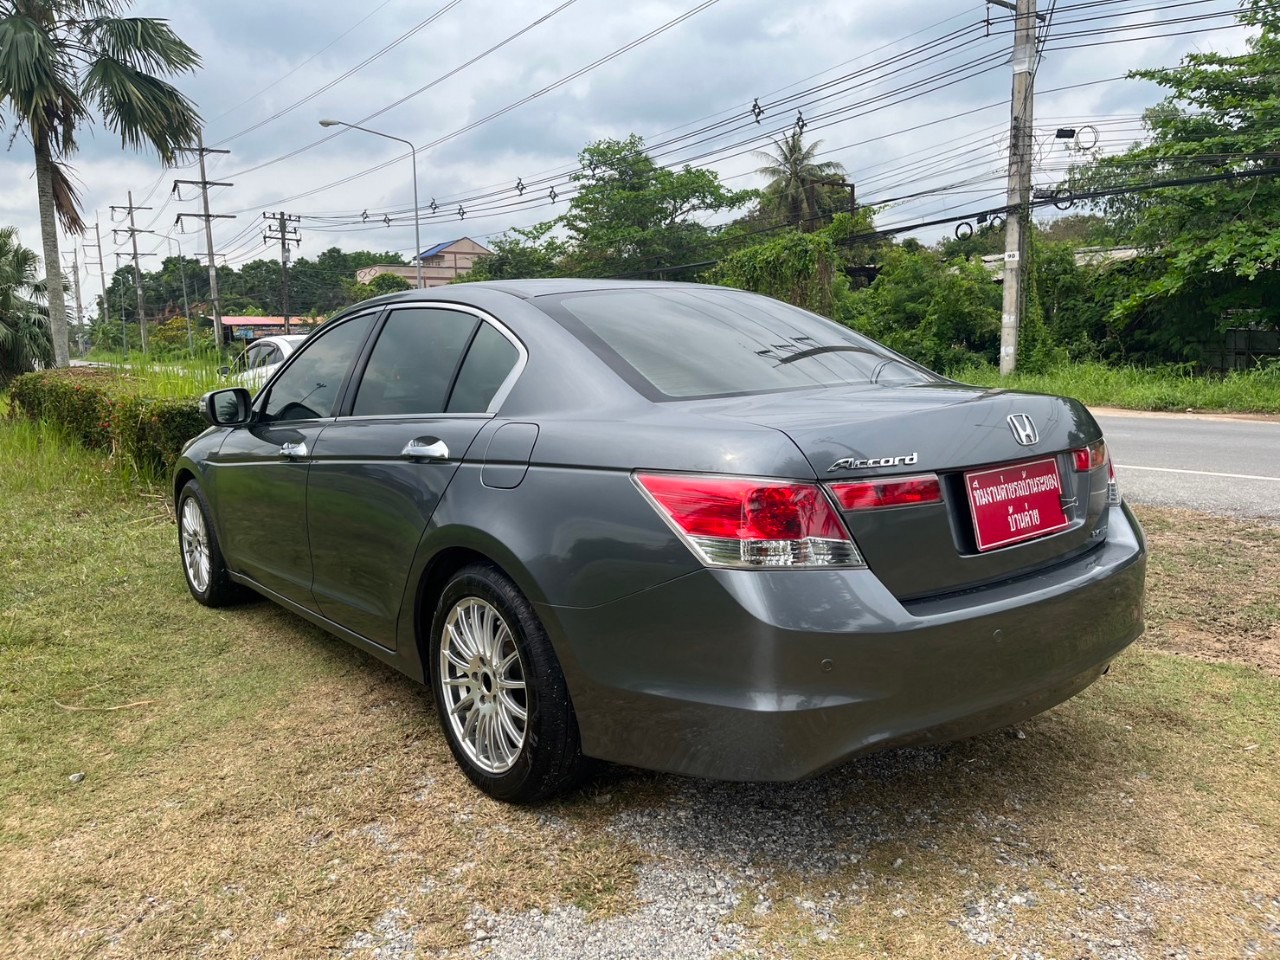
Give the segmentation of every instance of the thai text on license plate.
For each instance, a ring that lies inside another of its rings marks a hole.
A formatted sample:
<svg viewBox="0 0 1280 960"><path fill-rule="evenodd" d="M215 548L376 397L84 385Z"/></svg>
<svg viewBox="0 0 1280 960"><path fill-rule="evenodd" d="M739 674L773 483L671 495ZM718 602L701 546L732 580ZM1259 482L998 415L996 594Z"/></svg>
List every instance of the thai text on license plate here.
<svg viewBox="0 0 1280 960"><path fill-rule="evenodd" d="M965 474L965 483L973 517L976 541L979 551L987 551L1056 532L1070 526L1062 505L1063 494L1056 458L1051 458L1014 464Z"/></svg>

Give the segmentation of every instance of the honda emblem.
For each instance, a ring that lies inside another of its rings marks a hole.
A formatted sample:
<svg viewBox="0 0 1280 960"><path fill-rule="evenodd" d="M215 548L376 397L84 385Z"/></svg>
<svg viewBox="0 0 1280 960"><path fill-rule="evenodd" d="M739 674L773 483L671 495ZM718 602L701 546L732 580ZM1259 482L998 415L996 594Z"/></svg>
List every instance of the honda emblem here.
<svg viewBox="0 0 1280 960"><path fill-rule="evenodd" d="M1023 446L1030 446L1036 444L1039 440L1038 430L1031 418L1025 414L1012 414L1007 419L1011 430L1017 442Z"/></svg>

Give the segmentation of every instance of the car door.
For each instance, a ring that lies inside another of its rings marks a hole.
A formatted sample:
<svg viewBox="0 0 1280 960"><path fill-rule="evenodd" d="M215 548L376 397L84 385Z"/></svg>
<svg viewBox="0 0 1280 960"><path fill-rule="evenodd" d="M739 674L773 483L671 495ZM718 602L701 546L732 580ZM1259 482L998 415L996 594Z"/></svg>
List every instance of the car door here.
<svg viewBox="0 0 1280 960"><path fill-rule="evenodd" d="M221 544L230 569L244 575L289 600L314 610L310 591L311 566L306 517L306 482L314 446L325 424L330 421L337 401L378 314L374 312L343 320L311 341L255 401L252 421L230 432L215 456L211 457L211 486L216 496Z"/></svg>
<svg viewBox="0 0 1280 960"><path fill-rule="evenodd" d="M410 565L429 520L466 452L517 372L524 352L515 337L475 311L459 307L415 306L389 310L338 417L325 428L317 443L308 482L308 526L313 564L313 591L319 610L328 618L384 647L395 649L396 626Z"/></svg>

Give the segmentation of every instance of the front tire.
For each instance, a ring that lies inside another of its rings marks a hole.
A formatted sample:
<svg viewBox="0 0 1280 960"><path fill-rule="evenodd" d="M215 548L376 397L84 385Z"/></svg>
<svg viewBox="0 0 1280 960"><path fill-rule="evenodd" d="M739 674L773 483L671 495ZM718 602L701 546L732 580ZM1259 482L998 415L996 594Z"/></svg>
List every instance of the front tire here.
<svg viewBox="0 0 1280 960"><path fill-rule="evenodd" d="M515 803L534 803L562 792L578 782L584 770L578 728L562 672L548 638L530 603L507 577L491 566L476 563L459 571L445 587L433 619L430 650L433 691L442 727L456 761L471 781L491 798Z"/></svg>
<svg viewBox="0 0 1280 960"><path fill-rule="evenodd" d="M177 515L180 551L184 575L190 592L197 601L208 607L222 607L233 603L244 597L241 588L231 580L212 523L212 515L203 492L195 480L189 480L179 494L176 511Z"/></svg>

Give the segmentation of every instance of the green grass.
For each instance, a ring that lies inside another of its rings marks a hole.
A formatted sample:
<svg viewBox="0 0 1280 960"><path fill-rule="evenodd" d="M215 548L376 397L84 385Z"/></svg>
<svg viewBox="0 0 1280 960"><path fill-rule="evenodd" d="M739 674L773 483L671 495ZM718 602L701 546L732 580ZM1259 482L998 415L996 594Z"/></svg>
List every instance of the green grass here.
<svg viewBox="0 0 1280 960"><path fill-rule="evenodd" d="M191 601L179 571L175 529L160 496L114 473L105 460L30 422L0 421L0 956L286 957L339 955L351 936L397 905L413 919L418 951L467 950L470 938L462 926L475 906L501 913L575 902L597 916L634 910L637 863L677 861L715 869L734 853L708 842L677 851L630 838L618 819L655 806L666 823L706 807L729 826L767 804L782 835L826 836L862 858L831 874L796 875L762 848L755 868L777 908L767 916L752 913L756 888L746 885L740 919L762 953L803 957L986 958L997 951L969 944L952 924L972 899L1032 888L1037 900L999 954L1086 955L1075 930L1100 940L1114 935L1111 909L1148 910L1132 948L1143 955L1242 956L1250 940L1272 946L1265 915L1247 904L1280 888L1280 661L1246 656L1275 646L1280 605L1280 530L1170 511L1143 510L1153 542L1148 638L1119 659L1109 676L1069 703L1024 725L1025 740L1002 731L955 745L886 753L794 787L712 784L610 768L585 792L532 812L493 803L475 792L457 771L421 687L266 601L213 611ZM795 905L841 891L836 939L819 943L814 917ZM1267 670L1195 659L1214 656L1275 665Z"/></svg>
<svg viewBox="0 0 1280 960"><path fill-rule="evenodd" d="M226 361L211 355L193 357L147 358L104 355L93 357L96 362L109 364L110 369L118 375L122 383L141 395L158 398L176 398L199 395L207 391L234 384L217 372Z"/></svg>
<svg viewBox="0 0 1280 960"><path fill-rule="evenodd" d="M1008 378L1001 378L997 368L985 364L967 366L948 371L948 376L961 382L984 386L1062 395L1078 399L1090 406L1111 406L1150 411L1213 411L1263 413L1280 413L1280 363L1269 368L1245 372L1235 372L1223 377L1197 376L1175 369L1150 370L1133 367L1115 367L1095 362L1082 362L1057 366L1043 373L1016 373Z"/></svg>

